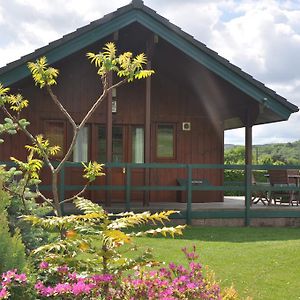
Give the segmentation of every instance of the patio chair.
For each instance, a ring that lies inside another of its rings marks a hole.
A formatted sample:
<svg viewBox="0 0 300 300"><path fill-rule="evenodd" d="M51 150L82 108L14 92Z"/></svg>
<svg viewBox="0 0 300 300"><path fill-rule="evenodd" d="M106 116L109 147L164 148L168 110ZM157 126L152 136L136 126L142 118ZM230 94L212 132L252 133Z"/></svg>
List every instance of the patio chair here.
<svg viewBox="0 0 300 300"><path fill-rule="evenodd" d="M252 194L252 198L251 202L252 204L256 204L260 202L260 201L265 205L269 204L269 200L268 193L267 191L253 191ZM252 174L252 185L258 186L262 186L266 187L270 185L266 183L257 182L253 173Z"/></svg>
<svg viewBox="0 0 300 300"><path fill-rule="evenodd" d="M269 175L269 179L271 186L276 187L283 187L283 188L292 186L296 187L297 185L293 182L291 180L292 177L289 178L289 170L270 170L268 171ZM274 200L274 204L275 204L279 203L280 205L285 204L293 205L295 201L298 206L299 202L298 197L296 197L296 195L295 191L291 190L287 191L272 191L271 190L270 201Z"/></svg>

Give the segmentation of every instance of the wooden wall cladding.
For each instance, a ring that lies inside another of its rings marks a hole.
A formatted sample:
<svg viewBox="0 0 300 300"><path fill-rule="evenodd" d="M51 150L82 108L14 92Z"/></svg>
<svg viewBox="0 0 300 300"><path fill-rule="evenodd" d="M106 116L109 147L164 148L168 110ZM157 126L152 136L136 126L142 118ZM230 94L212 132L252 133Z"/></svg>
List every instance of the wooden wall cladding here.
<svg viewBox="0 0 300 300"><path fill-rule="evenodd" d="M209 93L201 94L201 89L195 88L195 83L188 79L194 74L187 74L188 70L185 66L189 60L177 51L172 52L168 46L162 42L155 51L152 65L155 71L151 83L151 162L157 162L219 164L223 164L223 121L212 100L208 98ZM85 55L87 51L99 51L105 40L90 47L72 55L54 65L60 72L58 85L53 88L56 93L75 120L79 122L102 91L100 80L96 73L96 69L88 62ZM43 123L47 120L63 120L64 116L59 112L46 92L35 87L32 79L28 78L12 86L14 92L20 92L30 100L30 106L26 113L26 117L31 121L31 128L35 134L43 132ZM146 81L140 81L118 88L117 93L117 113L113 115L113 125L144 125L145 115ZM156 126L160 123L174 124L176 131L175 158L170 160L160 160L156 158ZM0 146L1 160L8 160L11 155L24 160L27 154L23 147L28 141L23 134L16 136L8 136L6 144ZM141 37L147 30L132 26L120 32L119 49L130 50L124 43L130 44L131 40L137 53L144 50L146 43ZM161 169L159 170L151 170L151 185L176 185L176 178L186 178L186 170ZM223 178L223 170L198 170L193 173L194 178L206 178L212 185L221 185ZM89 121L91 127L106 123L106 99L100 106ZM194 201L222 201L222 192L201 192L195 194ZM176 192L151 192L151 201L176 201ZM66 184L82 184L80 172L76 172L71 175L67 172ZM95 159L97 143L97 136L94 129L90 146L91 152L91 159ZM143 172L137 172L132 179L137 184L143 184ZM72 128L67 124L66 145L70 144L72 135ZM182 122L191 122L191 131L182 131ZM90 193L97 199L103 199L105 192ZM134 192L133 200L141 200L142 193ZM104 178L98 180L97 184L104 184ZM45 182L49 182L48 178L45 174ZM134 31L135 35L130 34L130 30ZM126 161L131 162L128 155ZM184 72L180 72L181 68Z"/></svg>

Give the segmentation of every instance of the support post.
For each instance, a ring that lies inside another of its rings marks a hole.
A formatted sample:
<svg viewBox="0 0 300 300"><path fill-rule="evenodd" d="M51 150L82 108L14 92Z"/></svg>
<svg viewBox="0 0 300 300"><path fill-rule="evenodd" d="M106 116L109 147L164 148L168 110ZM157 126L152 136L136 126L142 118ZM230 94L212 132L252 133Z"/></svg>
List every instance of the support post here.
<svg viewBox="0 0 300 300"><path fill-rule="evenodd" d="M131 209L131 203L130 199L131 193L131 169L129 165L127 165L126 168L126 202L125 206L127 211L130 211Z"/></svg>
<svg viewBox="0 0 300 300"><path fill-rule="evenodd" d="M59 197L61 203L64 199L65 195L65 164L63 164L62 168L59 175ZM60 204L60 208L63 216L65 212L64 208L64 204Z"/></svg>
<svg viewBox="0 0 300 300"><path fill-rule="evenodd" d="M151 161L151 76L147 78L146 79L146 89L145 110L145 163L150 163ZM151 58L153 50L154 45L154 41L152 40L148 42L147 43L147 59L148 57L147 65L147 69L151 69ZM150 168L145 168L144 173L145 171L145 186L149 186L150 184ZM149 206L150 198L150 190L149 192L148 190L144 192L144 198L143 205L145 206Z"/></svg>
<svg viewBox="0 0 300 300"><path fill-rule="evenodd" d="M187 225L191 225L192 221L192 167L189 163L187 166L187 187L186 185L187 191L187 202L186 217L186 221Z"/></svg>
<svg viewBox="0 0 300 300"><path fill-rule="evenodd" d="M250 125L246 125L245 130L245 226L249 226L250 224L250 210L252 194L251 190L252 182L252 126Z"/></svg>
<svg viewBox="0 0 300 300"><path fill-rule="evenodd" d="M112 163L112 91L109 91L108 95L107 96L107 108L106 117L107 115L106 124L106 162L110 163L111 161ZM112 183L112 171L109 167L106 170L106 185L111 185ZM106 190L105 205L110 207L111 203L111 197L112 191L110 190ZM108 86L110 87L112 84L112 75L111 71L108 75Z"/></svg>

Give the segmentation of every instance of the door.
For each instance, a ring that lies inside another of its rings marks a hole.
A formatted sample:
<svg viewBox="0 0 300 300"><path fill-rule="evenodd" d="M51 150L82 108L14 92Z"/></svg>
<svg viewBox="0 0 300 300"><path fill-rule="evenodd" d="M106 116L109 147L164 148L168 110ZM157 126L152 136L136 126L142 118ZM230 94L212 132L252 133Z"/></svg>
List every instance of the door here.
<svg viewBox="0 0 300 300"><path fill-rule="evenodd" d="M144 163L144 130L143 126L135 125L114 125L112 128L112 162L123 162ZM106 162L106 129L104 125L98 125L98 139L97 162ZM126 182L126 170L123 168L112 168L110 178L105 182L110 185L125 186ZM120 191L113 191L106 193L101 192L101 198L109 197L112 202L125 202L125 189ZM133 169L131 175L131 181L132 185L144 185L144 169ZM131 199L137 201L137 200L142 201L143 193L141 192L131 192ZM103 179L101 183L103 184Z"/></svg>

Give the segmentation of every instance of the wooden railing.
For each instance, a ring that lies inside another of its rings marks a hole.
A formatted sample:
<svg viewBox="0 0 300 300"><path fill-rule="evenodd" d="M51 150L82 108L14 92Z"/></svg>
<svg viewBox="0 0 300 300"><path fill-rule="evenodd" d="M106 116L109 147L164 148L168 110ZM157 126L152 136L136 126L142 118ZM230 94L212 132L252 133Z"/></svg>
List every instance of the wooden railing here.
<svg viewBox="0 0 300 300"><path fill-rule="evenodd" d="M300 170L300 165L234 165L212 164L188 164L154 163L141 164L127 163L105 163L105 169L125 168L126 172L125 185L91 185L86 189L92 191L125 191L125 198L124 205L126 210L131 210L132 203L131 198L132 191L186 191L187 196L186 207L181 213L180 218L184 218L187 224L191 224L192 219L207 218L243 218L246 226L249 226L251 218L300 218L300 209L296 209L274 210L270 209L256 210L251 207L251 200L253 191L265 191L269 192L276 191L295 191L300 193L300 187L288 186L281 187L252 185L252 172L257 170L288 169L296 169ZM192 210L193 196L193 191L241 191L245 196L245 204L244 209L240 210L226 209L195 211ZM185 169L187 174L186 179L186 185L132 185L132 169ZM244 173L244 183L232 182L228 185L225 181L221 186L211 185L192 185L192 175L194 169L213 169L242 170ZM59 189L60 199L64 199L66 191L78 191L82 189L83 185L65 185L65 175L67 168L82 167L82 163L66 162L63 166L60 174ZM51 190L51 185L41 185L39 190ZM13 166L14 164L10 162L0 162L0 164L4 164L8 166Z"/></svg>

